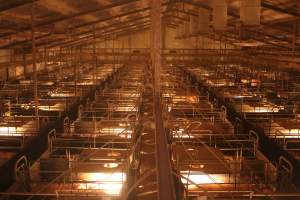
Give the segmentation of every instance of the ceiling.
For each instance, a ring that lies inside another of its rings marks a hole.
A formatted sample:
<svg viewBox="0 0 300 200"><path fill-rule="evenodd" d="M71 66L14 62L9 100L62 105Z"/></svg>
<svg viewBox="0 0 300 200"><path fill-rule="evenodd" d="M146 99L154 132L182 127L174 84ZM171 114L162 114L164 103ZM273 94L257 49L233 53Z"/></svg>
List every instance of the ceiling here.
<svg viewBox="0 0 300 200"><path fill-rule="evenodd" d="M61 46L75 42L83 44L96 39L103 39L109 37L115 37L135 31L141 31L149 28L151 24L150 15L150 0L8 0L0 0L0 48L30 48L31 44L31 31L33 26L38 47L50 47ZM221 38L232 44L253 43L257 42L265 47L270 47L276 49L298 50L300 43L299 19L300 15L300 4L299 0L262 0L261 23L260 27L250 28L239 28L239 0L229 0L228 18L228 27L226 32L220 33L211 31L207 37L214 38ZM197 15L196 8L201 7L212 11L210 0L162 0L163 7L162 12L164 16L163 20L165 25L171 28L176 28L181 21L188 20L188 15Z"/></svg>

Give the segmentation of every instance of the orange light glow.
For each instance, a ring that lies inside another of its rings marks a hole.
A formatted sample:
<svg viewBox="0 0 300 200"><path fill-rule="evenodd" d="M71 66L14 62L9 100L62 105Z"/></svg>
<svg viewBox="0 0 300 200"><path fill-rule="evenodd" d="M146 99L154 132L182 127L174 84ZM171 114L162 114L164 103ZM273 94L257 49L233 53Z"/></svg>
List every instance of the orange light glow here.
<svg viewBox="0 0 300 200"><path fill-rule="evenodd" d="M21 127L0 127L0 136L22 136L21 132L25 130Z"/></svg>
<svg viewBox="0 0 300 200"><path fill-rule="evenodd" d="M112 173L79 173L78 176L81 181L85 181L92 182L94 183L83 183L78 185L77 189L81 189L83 190L87 189L94 190L100 190L104 192L105 194L114 195L119 195L121 191L124 181L125 183L126 178L126 174L124 173L119 172L116 172Z"/></svg>
<svg viewBox="0 0 300 200"><path fill-rule="evenodd" d="M222 184L220 183L225 183L227 178L225 174L206 174L202 172L198 171L190 171L192 172L185 171L181 171L181 175L186 178L183 178L181 179L184 184L185 184L189 181L185 180L187 179L194 183L198 185L203 184L212 184L217 183ZM197 186L194 185L193 184L189 185L190 188L191 189Z"/></svg>

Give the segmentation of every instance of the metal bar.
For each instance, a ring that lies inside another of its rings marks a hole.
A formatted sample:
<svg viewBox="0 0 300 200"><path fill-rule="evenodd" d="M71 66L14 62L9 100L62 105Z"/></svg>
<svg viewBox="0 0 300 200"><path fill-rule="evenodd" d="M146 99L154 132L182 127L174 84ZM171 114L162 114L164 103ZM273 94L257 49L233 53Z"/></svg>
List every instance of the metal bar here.
<svg viewBox="0 0 300 200"><path fill-rule="evenodd" d="M75 190L70 190L70 193L67 193L63 190L61 191L65 193L40 193L20 192L0 192L0 195L24 196L42 196L47 197L45 196L52 197L58 197L56 196L63 197L91 197L103 197L108 196L106 197L111 197L111 195L106 195L102 193L97 194L95 193L90 193L90 191L82 192L77 192L77 194ZM216 191L204 191L200 190L202 191L195 191L194 193L206 195L204 194L222 194L235 195L241 197L292 197L300 197L300 193L255 193L252 191L236 191L232 190Z"/></svg>

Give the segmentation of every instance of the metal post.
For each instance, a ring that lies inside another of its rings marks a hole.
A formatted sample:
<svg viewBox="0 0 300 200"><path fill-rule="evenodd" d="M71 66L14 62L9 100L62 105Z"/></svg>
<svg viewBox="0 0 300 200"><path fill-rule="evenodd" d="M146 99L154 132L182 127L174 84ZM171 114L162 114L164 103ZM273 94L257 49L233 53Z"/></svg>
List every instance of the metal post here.
<svg viewBox="0 0 300 200"><path fill-rule="evenodd" d="M34 94L35 110L35 114L36 128L38 132L39 130L39 124L38 103L38 86L37 74L36 57L36 49L35 32L35 23L34 8L34 4L32 5L31 14L31 30L32 48L32 60L33 68L34 86Z"/></svg>
<svg viewBox="0 0 300 200"><path fill-rule="evenodd" d="M131 61L132 57L132 35L130 34L128 38L128 42L129 56L129 61Z"/></svg>
<svg viewBox="0 0 300 200"><path fill-rule="evenodd" d="M112 51L113 59L112 57L113 61L113 67L115 70L115 36L113 36L112 41Z"/></svg>
<svg viewBox="0 0 300 200"><path fill-rule="evenodd" d="M74 67L74 74L75 82L74 80L75 86L75 96L77 99L77 85L78 77L77 66L78 62L77 64L76 53L76 48L75 50L72 46L71 51L71 57L73 61ZM80 48L80 52L81 54L81 50Z"/></svg>
<svg viewBox="0 0 300 200"><path fill-rule="evenodd" d="M27 62L26 53L25 52L22 54L23 58L23 71L24 79L26 77L27 73Z"/></svg>
<svg viewBox="0 0 300 200"><path fill-rule="evenodd" d="M295 21L293 25L293 38L292 47L292 51L295 52L297 39L298 32L299 26L298 21Z"/></svg>
<svg viewBox="0 0 300 200"><path fill-rule="evenodd" d="M62 54L62 47L60 47L59 50L59 77L58 75L59 79L59 84L60 84L63 78L62 71L62 65L63 61Z"/></svg>
<svg viewBox="0 0 300 200"><path fill-rule="evenodd" d="M46 71L47 65L47 58L48 60L47 55L47 50L45 46L44 49L44 68Z"/></svg>
<svg viewBox="0 0 300 200"><path fill-rule="evenodd" d="M162 28L160 12L161 4L161 0L152 0L152 11L151 15L152 19L152 49L151 53L152 59L152 64L154 71L154 81L155 97L160 96L160 79L161 57L162 37Z"/></svg>
<svg viewBox="0 0 300 200"><path fill-rule="evenodd" d="M154 102L155 124L155 131L156 153L156 166L157 170L158 192L158 199L163 200L175 200L175 192L173 179L172 175L171 162L167 142L167 138L164 130L162 112L160 101L160 81L161 61L162 39L162 30L161 7L161 0L152 0L151 19L152 23L151 36L152 41L151 46L152 70L154 70Z"/></svg>
<svg viewBox="0 0 300 200"><path fill-rule="evenodd" d="M93 83L96 84L96 73L97 63L96 48L96 32L95 27L94 25L93 36L93 41L94 39L93 44L93 53L94 59L94 63L93 67L94 65L93 72Z"/></svg>

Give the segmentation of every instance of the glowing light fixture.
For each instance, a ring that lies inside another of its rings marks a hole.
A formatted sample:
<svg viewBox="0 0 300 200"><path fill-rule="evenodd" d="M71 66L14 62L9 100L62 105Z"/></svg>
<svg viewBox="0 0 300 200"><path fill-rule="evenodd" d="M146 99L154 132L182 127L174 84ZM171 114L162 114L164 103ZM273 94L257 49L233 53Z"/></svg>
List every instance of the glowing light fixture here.
<svg viewBox="0 0 300 200"><path fill-rule="evenodd" d="M21 127L0 127L0 136L20 136L23 134L19 133L23 131L23 128Z"/></svg>
<svg viewBox="0 0 300 200"><path fill-rule="evenodd" d="M131 138L132 130L126 130L126 128L125 127L121 128L123 127L113 127L111 128L102 128L100 131L100 133L104 134L108 134L117 135L123 138Z"/></svg>
<svg viewBox="0 0 300 200"><path fill-rule="evenodd" d="M124 181L125 183L126 178L126 174L121 172L108 173L104 173L98 172L100 173L79 173L78 176L81 181L94 182L92 183L83 183L78 185L76 189L87 190L85 189L94 190L98 190L102 191L106 194L111 195L119 195L121 191Z"/></svg>
<svg viewBox="0 0 300 200"><path fill-rule="evenodd" d="M220 183L225 183L226 179L226 175L224 174L206 174L200 171L190 171L192 172L186 171L181 171L181 175L191 181L196 184L212 184L217 183L222 184ZM182 178L182 181L185 185L188 181L186 179ZM188 187L195 187L195 185L191 185Z"/></svg>
<svg viewBox="0 0 300 200"><path fill-rule="evenodd" d="M108 163L104 164L104 167L107 168L115 168L119 166L119 164L117 163Z"/></svg>
<svg viewBox="0 0 300 200"><path fill-rule="evenodd" d="M173 137L176 138L194 138L194 136L186 133L185 130L186 129L180 128L178 129L180 130L176 130L172 131Z"/></svg>

